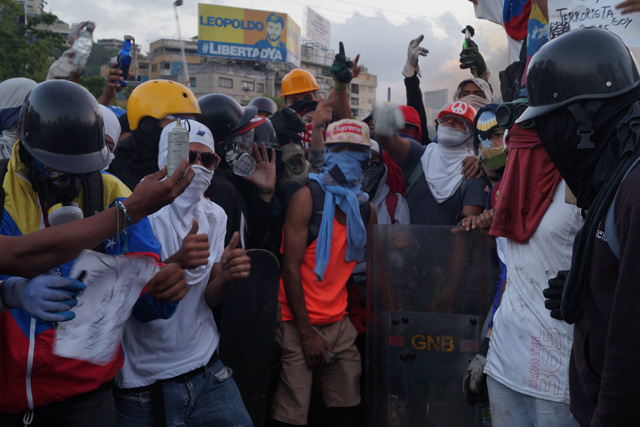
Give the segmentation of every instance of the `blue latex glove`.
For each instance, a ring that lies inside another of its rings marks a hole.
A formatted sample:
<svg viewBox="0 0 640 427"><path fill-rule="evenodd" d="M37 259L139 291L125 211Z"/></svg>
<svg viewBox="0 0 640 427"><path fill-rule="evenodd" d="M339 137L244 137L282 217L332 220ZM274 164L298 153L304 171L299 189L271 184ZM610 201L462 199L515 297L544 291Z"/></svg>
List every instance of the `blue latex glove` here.
<svg viewBox="0 0 640 427"><path fill-rule="evenodd" d="M70 309L77 304L77 297L87 286L78 280L66 278L51 274L44 274L31 279L16 277L9 277L2 286L2 298L8 308L22 308L34 317L42 321L55 322L65 321L73 319L76 315Z"/></svg>

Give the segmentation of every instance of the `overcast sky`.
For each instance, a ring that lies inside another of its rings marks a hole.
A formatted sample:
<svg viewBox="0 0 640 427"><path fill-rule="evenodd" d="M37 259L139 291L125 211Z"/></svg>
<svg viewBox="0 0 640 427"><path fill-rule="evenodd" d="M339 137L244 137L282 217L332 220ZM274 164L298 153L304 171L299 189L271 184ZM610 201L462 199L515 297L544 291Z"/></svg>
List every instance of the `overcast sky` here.
<svg viewBox="0 0 640 427"><path fill-rule="evenodd" d="M448 88L451 96L459 81L470 76L469 70L459 70L459 54L464 38L461 31L466 25L472 25L476 30L475 40L493 73L491 80L495 92L499 93L498 71L504 69L509 61L506 35L501 27L490 22L477 20L471 3L467 0L387 0L351 0L347 1L325 0L321 3L304 0L273 0L269 2L249 0L209 0L202 3L275 11L289 14L302 29L305 5L331 21L331 47L337 50L339 40L343 41L348 55L354 57L357 53L361 54L361 63L367 66L369 72L378 76L377 102L386 101L387 87L391 87L392 102L404 103L404 89L401 72L405 62L407 47L410 40L422 34L426 37L421 45L430 51L428 57L419 59L423 77L421 87L423 91ZM48 0L45 9L70 24L91 19L97 26L93 36L95 40L103 38L121 38L126 34L132 34L145 52L150 42L160 38L179 38L172 0L110 0L105 2L93 0ZM178 10L182 38L197 36L197 1L186 0Z"/></svg>

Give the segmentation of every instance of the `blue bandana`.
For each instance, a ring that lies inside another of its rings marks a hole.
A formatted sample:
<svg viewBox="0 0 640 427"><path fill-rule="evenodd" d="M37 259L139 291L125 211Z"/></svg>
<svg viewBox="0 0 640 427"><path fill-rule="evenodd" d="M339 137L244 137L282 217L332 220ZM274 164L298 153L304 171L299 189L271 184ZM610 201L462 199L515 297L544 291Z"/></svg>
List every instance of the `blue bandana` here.
<svg viewBox="0 0 640 427"><path fill-rule="evenodd" d="M368 202L368 195L361 188L363 170L370 160L370 150L355 152L346 150L336 153L331 151L338 145L325 148L324 161L325 165L321 174L310 174L309 179L318 182L325 192L325 196L323 214L317 240L315 273L321 282L324 277L324 273L330 257L331 240L333 233L333 223L336 203L347 215L347 249L345 259L349 261L363 259L366 242L366 226L361 218L359 205Z"/></svg>

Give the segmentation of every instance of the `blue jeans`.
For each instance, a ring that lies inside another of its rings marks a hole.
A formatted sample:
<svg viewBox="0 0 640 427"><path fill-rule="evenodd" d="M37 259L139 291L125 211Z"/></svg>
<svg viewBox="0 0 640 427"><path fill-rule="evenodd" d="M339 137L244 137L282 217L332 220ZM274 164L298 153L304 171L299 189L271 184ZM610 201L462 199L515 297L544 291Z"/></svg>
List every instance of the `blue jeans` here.
<svg viewBox="0 0 640 427"><path fill-rule="evenodd" d="M235 427L254 426L246 410L239 391L232 377L232 371L218 359L212 366L206 367L202 373L185 382L167 380L162 382L162 388L167 426L224 426ZM118 415L118 427L154 427L150 390L132 392L125 389L117 389L114 393Z"/></svg>
<svg viewBox="0 0 640 427"><path fill-rule="evenodd" d="M547 426L560 427L575 427L579 425L570 412L569 405L562 402L556 402L542 399L520 393L504 385L487 375L487 384L489 396L492 425L496 427L543 427Z"/></svg>

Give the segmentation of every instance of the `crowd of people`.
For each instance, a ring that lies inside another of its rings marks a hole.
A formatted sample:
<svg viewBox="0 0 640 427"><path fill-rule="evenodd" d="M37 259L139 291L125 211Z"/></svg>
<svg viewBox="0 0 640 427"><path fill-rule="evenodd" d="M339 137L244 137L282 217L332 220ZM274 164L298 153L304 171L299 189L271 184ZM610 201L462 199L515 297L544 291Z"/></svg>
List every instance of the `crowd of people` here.
<svg viewBox="0 0 640 427"><path fill-rule="evenodd" d="M249 426L254 424L228 366L219 358L220 334L216 313L235 282L249 278L252 267L248 249L266 249L278 257L281 267L276 334L278 372L269 401L268 426L310 425L309 409L317 388L329 422L347 426L364 425L362 385L366 323L360 295L365 291L367 230L374 225L412 224L488 230L495 240L501 270L485 336L462 378L462 396L471 404L489 402L493 426L635 425L640 366L635 359L636 305L640 298L633 253L639 250L635 227L639 173L640 70L630 50L619 37L603 29L579 29L549 41L546 1L532 0L517 85L510 74L498 95L487 81L491 74L477 45L468 38L460 55L460 67L471 72L436 116L436 133L430 137L420 87L420 58L428 55L422 36L410 41L403 71L407 105L380 107L359 121L350 115L348 87L363 68L347 56L342 42L330 69L335 86L326 99L319 98L316 78L306 70L294 69L282 79L283 108L267 97L256 98L244 107L228 95L213 93L197 99L188 87L170 80L149 80L132 90L125 109L111 105L126 77L113 63L100 99L67 78L38 82L18 77L0 83L0 129L1 225L0 346L0 425ZM119 350L106 364L58 356L55 349L57 324L72 320L86 284L71 274L76 259L85 248L113 256L148 257L160 266L136 300L123 329ZM190 154L167 176L172 134L185 127ZM633 0L618 5L627 13L639 8Z"/></svg>

